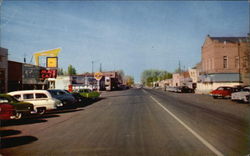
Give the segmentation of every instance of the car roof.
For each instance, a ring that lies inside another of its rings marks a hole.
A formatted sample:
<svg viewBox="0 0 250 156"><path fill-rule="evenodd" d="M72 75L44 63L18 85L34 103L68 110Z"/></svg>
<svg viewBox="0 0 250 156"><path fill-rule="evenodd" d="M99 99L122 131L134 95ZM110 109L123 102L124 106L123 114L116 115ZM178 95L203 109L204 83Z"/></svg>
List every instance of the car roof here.
<svg viewBox="0 0 250 156"><path fill-rule="evenodd" d="M217 88L232 88L234 87L226 86L221 86L219 87Z"/></svg>
<svg viewBox="0 0 250 156"><path fill-rule="evenodd" d="M20 91L16 91L10 92L7 94L17 94L30 93L50 93L46 90L22 90Z"/></svg>

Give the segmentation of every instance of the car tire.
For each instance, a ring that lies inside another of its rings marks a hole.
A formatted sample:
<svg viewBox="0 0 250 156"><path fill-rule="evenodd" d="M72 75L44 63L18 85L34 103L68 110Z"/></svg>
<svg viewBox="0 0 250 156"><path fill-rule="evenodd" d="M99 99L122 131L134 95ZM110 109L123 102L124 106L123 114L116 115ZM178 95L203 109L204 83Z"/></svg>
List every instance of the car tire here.
<svg viewBox="0 0 250 156"><path fill-rule="evenodd" d="M18 111L15 116L15 119L19 120L20 119L23 117L22 113L18 113Z"/></svg>
<svg viewBox="0 0 250 156"><path fill-rule="evenodd" d="M249 101L247 96L245 96L243 100L245 103L248 103Z"/></svg>
<svg viewBox="0 0 250 156"><path fill-rule="evenodd" d="M46 110L46 108L37 108L37 112L40 116L41 115L45 114Z"/></svg>
<svg viewBox="0 0 250 156"><path fill-rule="evenodd" d="M213 96L214 100L215 99L219 98L217 96Z"/></svg>

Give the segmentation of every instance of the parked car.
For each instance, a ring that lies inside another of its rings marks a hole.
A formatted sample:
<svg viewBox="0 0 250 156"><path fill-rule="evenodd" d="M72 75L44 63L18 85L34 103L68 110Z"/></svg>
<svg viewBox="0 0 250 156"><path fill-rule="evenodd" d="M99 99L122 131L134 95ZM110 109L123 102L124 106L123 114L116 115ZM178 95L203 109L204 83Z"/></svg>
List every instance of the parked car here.
<svg viewBox="0 0 250 156"><path fill-rule="evenodd" d="M25 90L23 91L16 91L8 93L9 94L16 98L16 99L20 101L29 102L33 104L34 106L34 112L31 113L37 113L41 115L45 113L47 111L55 109L58 107L64 106L60 100L53 98L51 94L48 91L44 90Z"/></svg>
<svg viewBox="0 0 250 156"><path fill-rule="evenodd" d="M76 99L78 105L85 105L87 103L87 99L84 97L79 94L81 93L74 92L73 93L69 93Z"/></svg>
<svg viewBox="0 0 250 156"><path fill-rule="evenodd" d="M177 92L177 87L172 86L168 86L167 88L166 86L166 90L170 92Z"/></svg>
<svg viewBox="0 0 250 156"><path fill-rule="evenodd" d="M175 92L182 93L193 93L194 91L194 90L186 86L178 86L180 87L176 87Z"/></svg>
<svg viewBox="0 0 250 156"><path fill-rule="evenodd" d="M233 88L232 87L224 86L220 86L222 87L219 87L215 90L211 91L213 92L210 92L211 97L212 95L214 99L215 97L215 99L219 97L224 98L230 98L232 93L233 93Z"/></svg>
<svg viewBox="0 0 250 156"><path fill-rule="evenodd" d="M238 85L233 87L233 92L239 92L245 87L247 86Z"/></svg>
<svg viewBox="0 0 250 156"><path fill-rule="evenodd" d="M246 98L249 105L250 103L250 95L247 95Z"/></svg>
<svg viewBox="0 0 250 156"><path fill-rule="evenodd" d="M241 90L242 91L232 93L231 97L231 101L232 100L238 101L249 102L249 99L248 98L250 94L250 87L246 87Z"/></svg>
<svg viewBox="0 0 250 156"><path fill-rule="evenodd" d="M34 112L34 108L33 104L26 102L21 102L17 100L13 97L9 95L5 94L0 94L0 104L9 104L14 106L15 112L15 119L20 119L24 116L26 115L30 115L33 110ZM11 107L6 106L9 108Z"/></svg>
<svg viewBox="0 0 250 156"><path fill-rule="evenodd" d="M76 92L78 93L82 96L89 99L95 99L99 98L100 94L99 92L90 90L91 89L81 89Z"/></svg>
<svg viewBox="0 0 250 156"><path fill-rule="evenodd" d="M55 98L61 101L63 105L58 108L75 108L77 103L77 102L73 95L68 92L64 90L56 89L52 89L47 91L50 92L53 98Z"/></svg>
<svg viewBox="0 0 250 156"><path fill-rule="evenodd" d="M16 117L16 111L14 105L9 104L4 102L5 103L1 103L4 101L0 101L0 120L6 120L15 119Z"/></svg>

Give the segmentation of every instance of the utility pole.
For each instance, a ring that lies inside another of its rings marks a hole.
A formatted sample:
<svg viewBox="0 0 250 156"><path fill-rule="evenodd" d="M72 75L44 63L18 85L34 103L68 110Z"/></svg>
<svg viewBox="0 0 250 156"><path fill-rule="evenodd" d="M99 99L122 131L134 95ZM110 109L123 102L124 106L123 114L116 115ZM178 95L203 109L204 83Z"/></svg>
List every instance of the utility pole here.
<svg viewBox="0 0 250 156"><path fill-rule="evenodd" d="M100 63L100 67L99 71L102 72L102 63Z"/></svg>
<svg viewBox="0 0 250 156"><path fill-rule="evenodd" d="M26 63L26 54L24 52L24 63Z"/></svg>
<svg viewBox="0 0 250 156"><path fill-rule="evenodd" d="M240 41L238 41L238 46L237 44L238 48L238 65L239 79L239 85L241 82L241 71L240 67L241 69L240 64L241 59L240 56Z"/></svg>
<svg viewBox="0 0 250 156"><path fill-rule="evenodd" d="M181 68L180 59L178 64L179 68L178 66L179 75L181 72Z"/></svg>
<svg viewBox="0 0 250 156"><path fill-rule="evenodd" d="M91 87L92 85L92 89L93 91L93 86L94 80L93 82L94 75L93 71L94 73L93 68L94 61L90 62L92 63L92 76L93 76L91 80L92 80L92 84Z"/></svg>
<svg viewBox="0 0 250 156"><path fill-rule="evenodd" d="M93 73L93 67L94 61L91 61L92 65L92 75Z"/></svg>

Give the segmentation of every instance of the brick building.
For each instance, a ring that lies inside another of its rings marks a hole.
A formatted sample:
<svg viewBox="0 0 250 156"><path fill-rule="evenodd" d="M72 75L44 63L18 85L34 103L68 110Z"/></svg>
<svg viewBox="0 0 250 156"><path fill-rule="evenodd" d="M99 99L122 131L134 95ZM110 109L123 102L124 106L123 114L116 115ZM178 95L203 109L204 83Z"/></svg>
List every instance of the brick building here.
<svg viewBox="0 0 250 156"><path fill-rule="evenodd" d="M22 85L23 79L23 63L12 61L8 61L8 92L12 91L21 90L23 89Z"/></svg>
<svg viewBox="0 0 250 156"><path fill-rule="evenodd" d="M206 38L201 50L202 50L201 65L200 78L200 82L198 85L198 91L207 93L212 90L218 87L218 86L222 86L249 85L250 83L250 36L246 37L212 37L208 35Z"/></svg>
<svg viewBox="0 0 250 156"><path fill-rule="evenodd" d="M230 77L231 81L243 82L243 84L249 84L250 82L249 72L250 70L249 68L250 64L249 65L250 59L250 49L249 44L250 42L249 37L211 37L208 35L202 47L202 74L206 74L211 75L215 79L220 79L220 81L226 81Z"/></svg>
<svg viewBox="0 0 250 156"><path fill-rule="evenodd" d="M9 59L8 64L8 92L13 91L20 90L39 89L47 89L48 87L48 82L40 79L40 70L45 69L45 67L38 66L30 64L27 64L19 62L11 61Z"/></svg>

